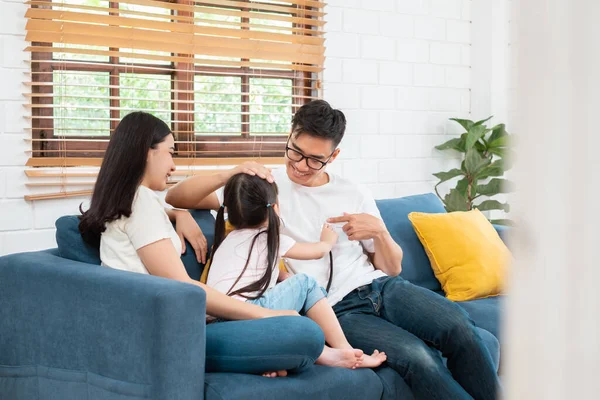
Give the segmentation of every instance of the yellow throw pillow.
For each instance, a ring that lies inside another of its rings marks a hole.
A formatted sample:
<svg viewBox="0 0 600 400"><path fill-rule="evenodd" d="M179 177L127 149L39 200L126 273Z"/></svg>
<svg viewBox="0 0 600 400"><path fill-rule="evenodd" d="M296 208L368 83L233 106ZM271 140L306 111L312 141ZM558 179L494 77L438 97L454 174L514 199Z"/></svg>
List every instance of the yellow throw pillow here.
<svg viewBox="0 0 600 400"><path fill-rule="evenodd" d="M209 259L206 264L204 269L201 275L200 282L205 283L207 282L208 273L210 268L211 260ZM225 236L227 236L230 232L234 230L233 226L228 222L230 221L225 221ZM280 260L279 265L279 270L282 272L287 272L287 270L284 264L283 260Z"/></svg>
<svg viewBox="0 0 600 400"><path fill-rule="evenodd" d="M465 301L499 295L503 291L506 271L511 257L510 252L492 225L479 210L475 209L467 212L456 212L437 214L431 214L416 212L412 212L408 216L428 256L435 275L441 284L447 298L453 301Z"/></svg>

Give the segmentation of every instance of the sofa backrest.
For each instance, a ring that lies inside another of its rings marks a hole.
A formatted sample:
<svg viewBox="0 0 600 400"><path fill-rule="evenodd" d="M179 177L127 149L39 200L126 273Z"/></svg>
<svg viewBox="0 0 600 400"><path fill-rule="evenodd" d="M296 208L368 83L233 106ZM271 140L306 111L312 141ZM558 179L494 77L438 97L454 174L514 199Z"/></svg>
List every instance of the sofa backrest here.
<svg viewBox="0 0 600 400"><path fill-rule="evenodd" d="M89 264L100 265L99 249L86 243L82 238L78 230L79 220L78 216L63 216L56 221L56 239L58 246L58 252L60 257ZM203 232L207 240L209 250L212 245L214 237L214 218L208 210L192 210L191 213ZM190 277L199 281L204 265L197 262L194 250L190 244L186 241L186 252L181 257L183 263Z"/></svg>
<svg viewBox="0 0 600 400"><path fill-rule="evenodd" d="M433 213L445 213L443 205L436 195L430 193L400 198L380 200L376 202L385 223L393 238L402 248L404 253L401 276L413 283L431 290L440 291L441 287L434 275L428 258L408 218L408 213L415 211ZM56 239L58 246L58 252L61 257L90 264L100 265L99 250L83 241L78 229L79 220L77 216L63 216L56 221ZM191 210L192 215L199 225L207 239L209 250L214 240L214 218L208 210ZM199 280L205 265L197 263L194 250L186 240L186 252L181 258L188 273L192 279Z"/></svg>
<svg viewBox="0 0 600 400"><path fill-rule="evenodd" d="M408 218L409 212L446 213L443 204L435 194L431 193L398 198L381 200L376 201L378 208L385 223L394 240L400 245L403 251L402 271L401 276L405 279L415 284L434 291L440 291L441 287L433 272L430 262Z"/></svg>

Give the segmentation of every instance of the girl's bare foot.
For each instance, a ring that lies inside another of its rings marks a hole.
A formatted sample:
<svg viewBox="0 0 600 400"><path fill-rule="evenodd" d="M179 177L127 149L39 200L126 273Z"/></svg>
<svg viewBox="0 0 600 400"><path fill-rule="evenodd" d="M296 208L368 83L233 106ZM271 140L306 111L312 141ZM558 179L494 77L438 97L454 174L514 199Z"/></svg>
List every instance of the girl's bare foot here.
<svg viewBox="0 0 600 400"><path fill-rule="evenodd" d="M383 352L379 352L378 350L374 350L373 354L371 355L365 355L363 356L363 360L359 368L374 368L380 366L387 358L386 354Z"/></svg>
<svg viewBox="0 0 600 400"><path fill-rule="evenodd" d="M360 366L363 360L363 351L358 349L336 349L325 346L321 356L316 361L317 364L322 365L354 369Z"/></svg>
<svg viewBox="0 0 600 400"><path fill-rule="evenodd" d="M285 370L279 370L281 371L271 372L267 372L262 374L263 377L267 377L271 378L278 377L283 377L287 376L287 371Z"/></svg>

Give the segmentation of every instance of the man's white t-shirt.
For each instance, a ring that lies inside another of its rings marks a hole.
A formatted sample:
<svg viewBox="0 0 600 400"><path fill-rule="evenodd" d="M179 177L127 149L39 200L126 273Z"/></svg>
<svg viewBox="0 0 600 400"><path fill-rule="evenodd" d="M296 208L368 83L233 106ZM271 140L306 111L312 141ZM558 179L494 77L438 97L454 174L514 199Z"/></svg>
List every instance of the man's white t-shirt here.
<svg viewBox="0 0 600 400"><path fill-rule="evenodd" d="M137 253L137 250L145 246L163 239L170 239L179 254L182 245L181 241L170 221L159 196L152 190L144 186L140 185L136 192L132 206L132 214L128 217L124 217L106 224L106 230L101 234L100 253L102 265L121 270L149 274Z"/></svg>
<svg viewBox="0 0 600 400"><path fill-rule="evenodd" d="M272 171L279 190L279 206L283 223L281 232L298 242L319 242L322 227L328 218L342 216L344 212L352 214L359 213L367 213L381 219L380 213L372 196L363 188L338 176L329 173L329 183L316 187L307 187L293 183L287 175L285 167ZM371 253L375 252L373 240L357 241L350 241L342 229L343 223L331 225L340 237L332 249L333 261L333 278L328 297L329 304L334 305L355 289L385 275L382 271L376 270L367 257L365 250ZM293 273L304 273L315 278L320 285L325 288L329 278L329 254L321 259L305 261L286 259L287 264Z"/></svg>
<svg viewBox="0 0 600 400"><path fill-rule="evenodd" d="M257 238L246 270L243 277L236 283L235 282L243 271L249 256L251 244L254 238L262 229L247 229L233 230L222 242L212 259L206 284L225 294L247 286L259 280L265 273L267 266L267 233L260 234ZM273 265L269 267L274 269L267 289L270 289L276 285L279 274L278 263L281 256L289 251L295 244L294 240L284 235L280 235L279 253ZM231 297L245 301L246 299L238 294ZM256 296L259 291L244 293L249 296Z"/></svg>

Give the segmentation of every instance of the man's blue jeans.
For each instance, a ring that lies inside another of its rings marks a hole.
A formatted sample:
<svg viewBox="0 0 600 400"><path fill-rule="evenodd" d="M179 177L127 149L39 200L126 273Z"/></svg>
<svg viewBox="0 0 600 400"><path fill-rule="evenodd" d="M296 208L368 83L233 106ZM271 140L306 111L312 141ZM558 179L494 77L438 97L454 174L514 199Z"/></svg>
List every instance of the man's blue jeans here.
<svg viewBox="0 0 600 400"><path fill-rule="evenodd" d="M333 307L350 345L369 353L376 349L387 352L387 363L402 376L418 399L496 399L499 382L492 359L473 323L461 307L434 292L417 286L399 277L383 277L353 291ZM446 369L435 349L439 349L448 360Z"/></svg>

